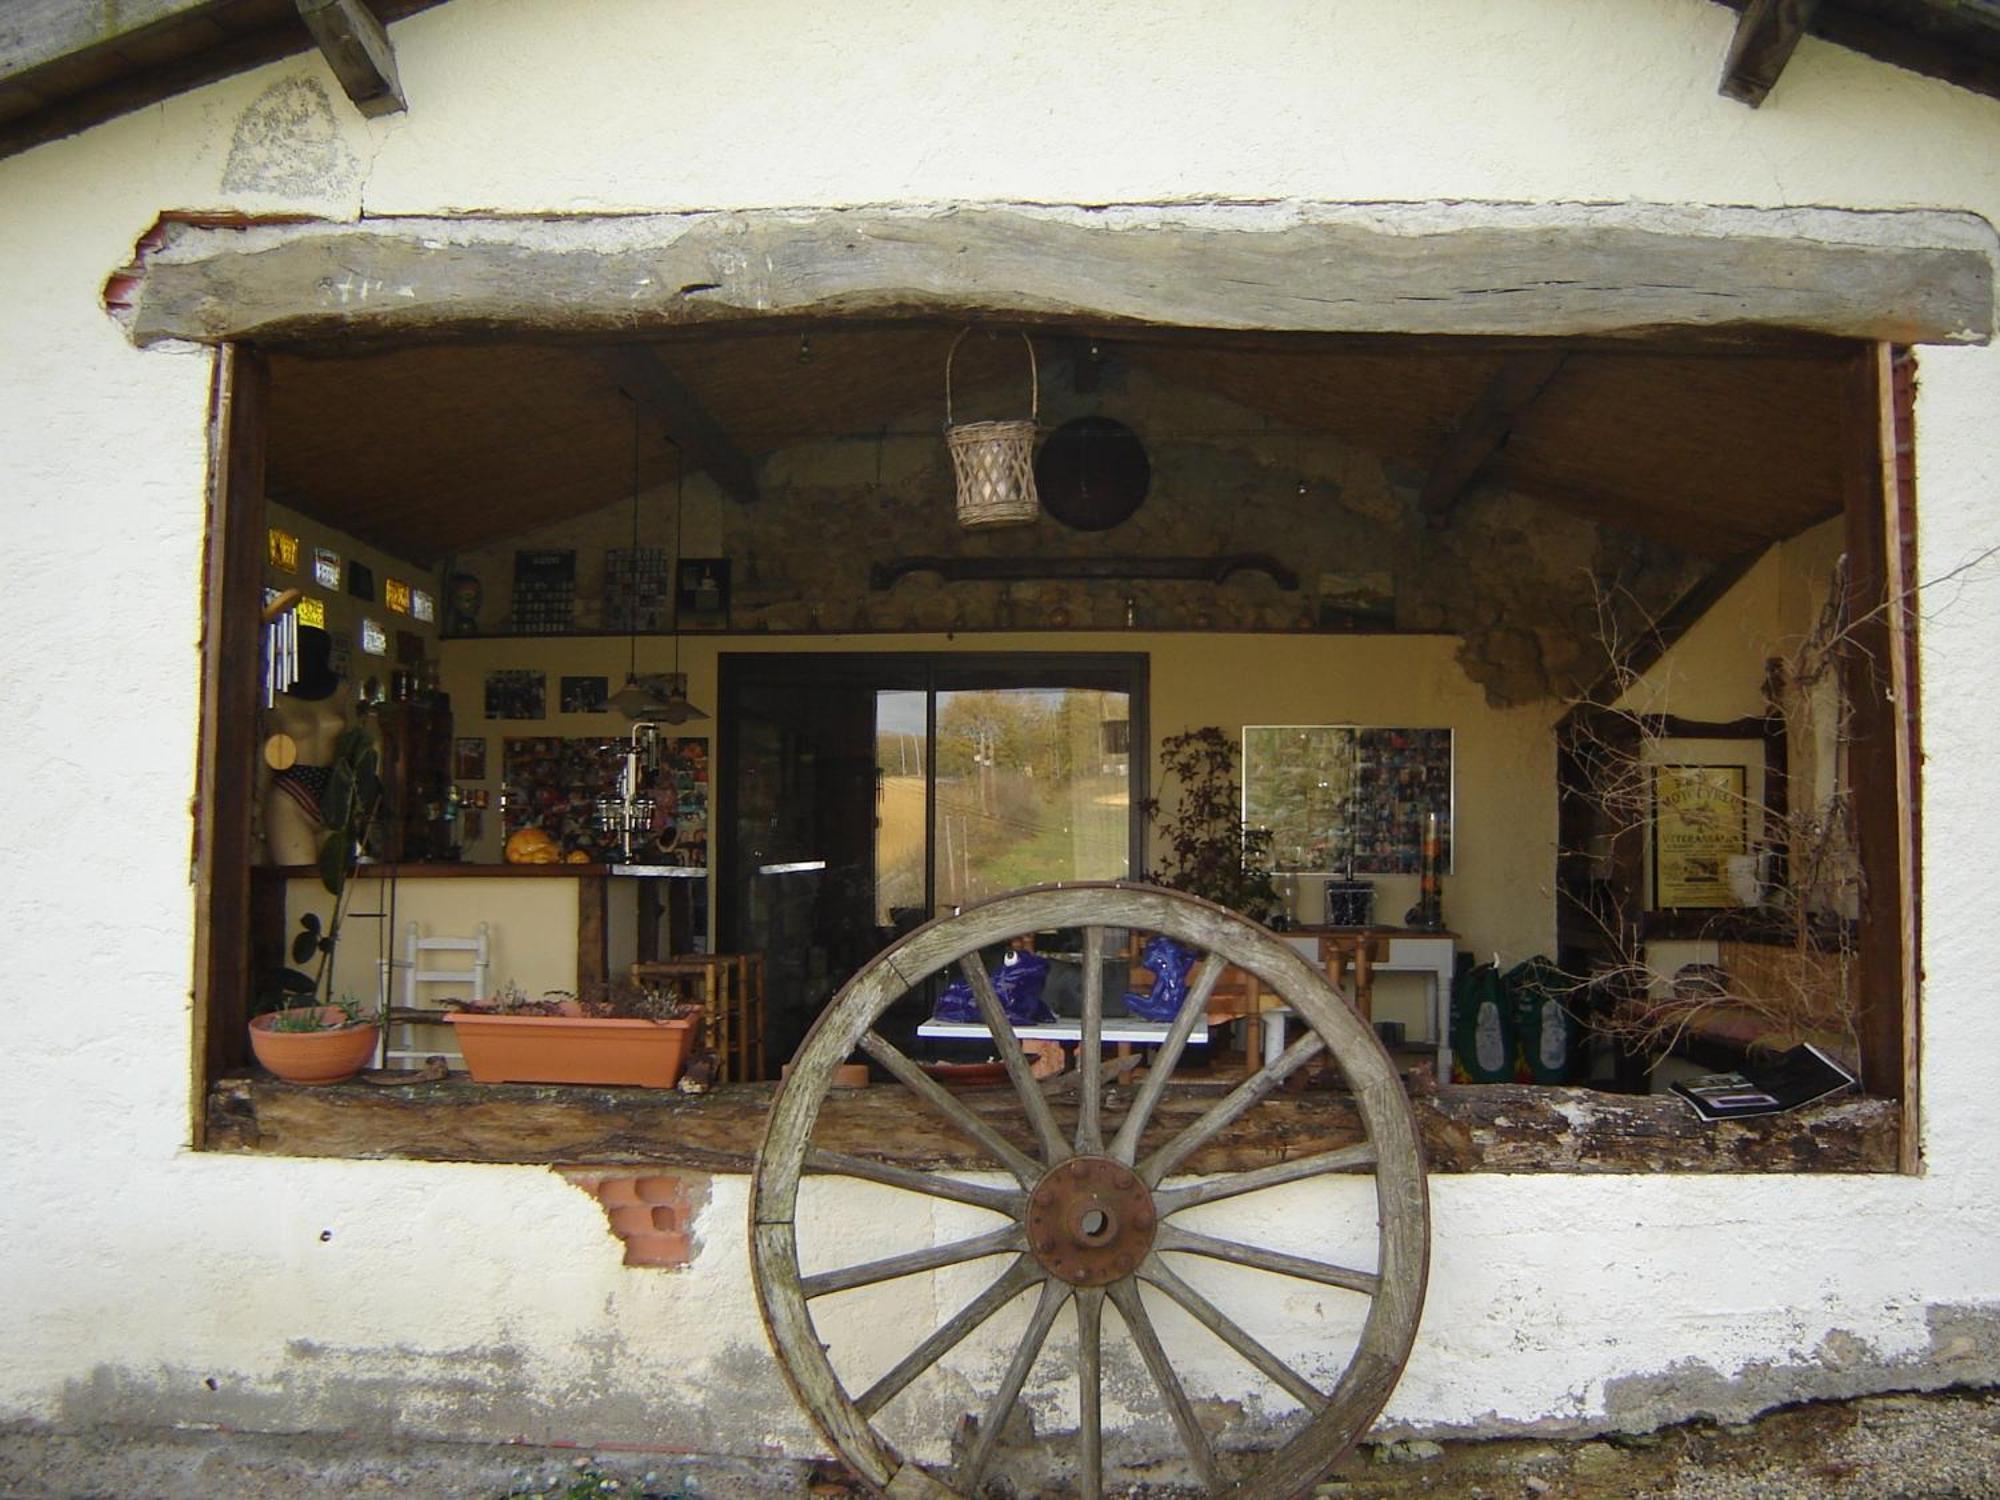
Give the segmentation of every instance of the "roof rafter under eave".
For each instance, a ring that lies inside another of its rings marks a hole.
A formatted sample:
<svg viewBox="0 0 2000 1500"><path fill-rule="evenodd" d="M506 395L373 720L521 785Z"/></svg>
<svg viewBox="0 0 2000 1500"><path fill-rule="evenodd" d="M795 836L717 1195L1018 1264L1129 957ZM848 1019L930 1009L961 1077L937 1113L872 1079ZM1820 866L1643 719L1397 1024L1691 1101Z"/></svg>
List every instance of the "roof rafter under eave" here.
<svg viewBox="0 0 2000 1500"><path fill-rule="evenodd" d="M2000 0L1808 0L1713 0L1740 14L1718 91L1755 107L1768 93L1803 35L1990 97L2000 97Z"/></svg>
<svg viewBox="0 0 2000 1500"><path fill-rule="evenodd" d="M371 117L405 110L407 106L398 75L393 46L384 27L363 0L294 0L300 16L345 93L363 115Z"/></svg>
<svg viewBox="0 0 2000 1500"><path fill-rule="evenodd" d="M1762 104L1806 33L1819 0L1751 0L1740 13L1725 62L1718 92L1754 108Z"/></svg>
<svg viewBox="0 0 2000 1500"><path fill-rule="evenodd" d="M0 0L0 157L13 155L234 75L305 51L315 44L301 13L314 0ZM443 0L318 0L322 7L340 13L327 61L363 113L385 111L401 98L384 27ZM380 43L359 40L373 21ZM340 42L340 30L352 32L357 41ZM350 63L347 55L358 47L361 60Z"/></svg>

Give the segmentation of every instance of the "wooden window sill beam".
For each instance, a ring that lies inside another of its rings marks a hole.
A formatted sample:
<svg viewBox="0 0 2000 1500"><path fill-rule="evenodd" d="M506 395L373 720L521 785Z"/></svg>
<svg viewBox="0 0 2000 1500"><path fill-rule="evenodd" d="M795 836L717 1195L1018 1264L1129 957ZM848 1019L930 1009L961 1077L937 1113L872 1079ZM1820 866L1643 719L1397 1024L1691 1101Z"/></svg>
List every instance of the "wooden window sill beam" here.
<svg viewBox="0 0 2000 1500"><path fill-rule="evenodd" d="M384 1086L362 1082L315 1088L286 1085L260 1074L222 1079L208 1094L207 1149L284 1156L565 1165L654 1164L725 1173L749 1173L774 1086L730 1084L701 1097L632 1089L478 1084L457 1077L436 1083ZM1430 1172L1677 1173L1895 1172L1898 1162L1900 1108L1894 1101L1850 1096L1776 1116L1708 1125L1677 1098L1622 1095L1577 1088L1489 1085L1444 1087L1412 1095ZM829 1096L814 1140L830 1149L922 1169L976 1170L993 1165L897 1087L878 1086ZM1232 1126L1188 1163L1194 1173L1247 1170L1353 1143L1360 1137L1353 1108L1343 1094L1316 1091L1272 1098ZM1177 1086L1160 1105L1151 1133L1163 1138L1187 1124L1235 1080ZM1007 1135L1022 1119L1010 1089L967 1092L964 1099Z"/></svg>

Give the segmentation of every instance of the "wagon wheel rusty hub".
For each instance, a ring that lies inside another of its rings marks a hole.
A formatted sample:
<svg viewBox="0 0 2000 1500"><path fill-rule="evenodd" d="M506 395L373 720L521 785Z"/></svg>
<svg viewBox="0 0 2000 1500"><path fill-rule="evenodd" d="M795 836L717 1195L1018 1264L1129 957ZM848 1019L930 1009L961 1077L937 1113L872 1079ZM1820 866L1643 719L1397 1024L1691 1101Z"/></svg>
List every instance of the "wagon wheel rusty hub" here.
<svg viewBox="0 0 2000 1500"><path fill-rule="evenodd" d="M1314 967L1273 934L1218 906L1148 886L1035 887L917 928L858 972L820 1015L775 1097L751 1187L751 1259L759 1305L785 1377L821 1431L871 1487L898 1500L979 1496L1002 1435L1039 1368L1046 1405L1069 1404L1046 1378L1074 1393L1076 1436L1038 1442L1039 1459L1071 1462L1071 1478L1042 1476L1062 1492L1100 1500L1107 1484L1102 1399L1108 1345L1121 1373L1145 1373L1203 1489L1243 1500L1283 1500L1309 1490L1382 1410L1408 1356L1421 1311L1428 1258L1428 1197L1414 1119L1395 1070L1369 1026ZM1055 927L1082 931L1082 967L1074 1110L1062 1117L1036 1081L980 957L998 943ZM922 1170L816 1146L812 1136L836 1069L858 1048L979 1149L988 1165L972 1174ZM1150 1128L1212 991L1230 965L1251 974L1304 1024L1304 1035L1173 1132ZM1203 953L1182 1009L1153 1047L1145 1080L1116 1118L1106 1118L1104 961L1129 932L1161 933ZM1016 1120L953 1095L874 1028L887 1010L931 977L957 973L968 984L1013 1086ZM1306 1064L1330 1059L1351 1091L1365 1138L1355 1144L1235 1172L1185 1175L1196 1154ZM799 1195L807 1177L856 1179L917 1195L926 1226L956 1221L966 1206L985 1211L996 1227L855 1264L822 1238L802 1271ZM877 1423L887 1409L1005 1309L1023 1300L1028 1313L995 1384L986 1353L955 1366L939 1392L990 1386L950 1463L907 1459ZM881 1318L820 1319L819 1308L849 1292L916 1287L933 1272L969 1268L932 1286L920 1305L954 1306L980 1264L990 1268L984 1288L939 1323L911 1330L902 1357L865 1385L833 1348L843 1329L884 1336ZM1338 1173L1373 1187L1364 1197L1337 1192L1286 1203L1291 1249L1228 1235L1212 1213L1193 1226L1183 1212ZM1210 1431L1188 1390L1196 1378L1216 1387L1209 1413L1228 1407L1274 1413L1259 1428ZM1240 1401L1243 1366L1274 1389ZM1204 1266L1231 1266L1230 1281L1202 1289ZM1213 1376L1217 1346L1236 1372Z"/></svg>
<svg viewBox="0 0 2000 1500"><path fill-rule="evenodd" d="M1136 1271L1153 1245L1158 1217L1151 1192L1133 1171L1109 1157L1077 1155L1049 1171L1029 1197L1025 1221L1028 1241L1037 1260L1054 1276L1076 1287L1102 1287Z"/></svg>

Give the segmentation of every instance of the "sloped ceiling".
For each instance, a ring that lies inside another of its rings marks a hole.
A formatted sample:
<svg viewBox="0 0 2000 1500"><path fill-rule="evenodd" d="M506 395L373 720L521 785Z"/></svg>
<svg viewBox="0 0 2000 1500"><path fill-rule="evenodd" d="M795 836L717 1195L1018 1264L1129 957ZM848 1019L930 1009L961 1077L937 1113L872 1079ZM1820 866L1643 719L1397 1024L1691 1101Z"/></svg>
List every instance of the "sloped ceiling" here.
<svg viewBox="0 0 2000 1500"><path fill-rule="evenodd" d="M421 563L593 511L632 493L633 410L615 349L573 342L430 345L350 356L285 354L274 357L267 484L272 497ZM1840 509L1842 352L1830 346L1758 344L1732 348L1639 344L1572 348L1542 392L1520 412L1477 478L1582 509L1629 530L1718 558L1794 533ZM1132 366L1165 383L1218 395L1304 436L1322 435L1393 461L1415 489L1519 346L1432 339L1380 340L1037 329L1042 375L1071 411L1091 408L1090 386ZM737 451L751 460L808 439L942 428L944 363L955 329L925 324L688 334L645 346ZM960 418L1022 414L1025 376L1018 342L972 339L959 357ZM666 478L661 445L645 444L643 485ZM1201 434L1145 433L1153 441Z"/></svg>

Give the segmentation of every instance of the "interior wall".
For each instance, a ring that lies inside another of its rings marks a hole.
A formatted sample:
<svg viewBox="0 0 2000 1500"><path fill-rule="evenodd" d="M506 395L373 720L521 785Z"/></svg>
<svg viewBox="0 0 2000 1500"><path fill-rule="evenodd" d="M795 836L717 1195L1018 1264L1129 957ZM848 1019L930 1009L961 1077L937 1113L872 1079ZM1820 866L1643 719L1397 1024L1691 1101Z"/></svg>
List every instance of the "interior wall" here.
<svg viewBox="0 0 2000 1500"><path fill-rule="evenodd" d="M1040 409L1047 431L1080 414L1113 418L1135 432L1150 459L1150 488L1133 515L1101 531L1077 532L1044 512L1032 524L968 531L956 522L949 455L937 429L942 403L897 414L882 433L834 433L755 456L759 499L741 504L700 471L595 512L462 551L449 566L482 582L481 629L507 632L516 551L558 548L575 552L577 629L603 625L605 550L639 543L690 558L725 557L731 569L728 628L746 634L1120 629L1283 632L1398 630L1456 635L1459 664L1496 707L1579 694L1606 670L1608 645L1663 611L1708 567L1698 556L1570 507L1487 484L1471 484L1445 527L1429 524L1418 503L1424 472L1412 464L1287 424L1191 385L1164 381L1112 355L1078 391L1071 362L1046 354ZM1220 581L1060 578L1065 561L1117 557L1266 558L1291 577L1247 567ZM907 559L937 557L1007 560L1026 575L1016 582L946 581L930 570L912 570L877 588L872 570ZM839 377L827 364L797 365L787 378L805 382ZM985 391L976 410L1010 409Z"/></svg>
<svg viewBox="0 0 2000 1500"><path fill-rule="evenodd" d="M1804 646L1818 619L1845 544L1844 520L1837 516L1767 549L1750 570L1655 663L1622 693L1614 706L1621 711L1710 722L1762 717L1767 710L1766 665L1772 658L1789 659Z"/></svg>
<svg viewBox="0 0 2000 1500"><path fill-rule="evenodd" d="M0 1092L0 1266L0 1414L6 1421L635 1442L747 1455L819 1449L770 1362L748 1288L742 1181L719 1178L686 1272L625 1270L598 1204L541 1168L232 1157L189 1151L193 894L188 886L211 355L187 344L136 351L101 307L105 281L162 214L595 213L812 204L1129 203L1445 201L1488 206L1742 205L1782 236L1792 206L1937 207L2000 216L2000 104L1807 38L1759 111L1715 96L1734 13L1704 0L1582 7L1565 0L1259 7L1223 20L1194 0L1122 0L1037 14L1028 45L1017 13L967 4L563 5L551 0L453 0L393 28L409 114L360 119L313 56L291 58L0 162L0 493L7 495L10 586L0 593L0 693L17 708L0 753L21 860L0 892L0 917L20 941L0 985L10 1085ZM1922 579L1957 577L1924 604L1924 1176L1911 1178L1496 1175L1433 1179L1434 1250L1424 1322L1388 1418L1432 1432L1629 1427L1849 1391L1998 1379L2000 1167L1990 916L2000 857L1979 837L2000 797L1991 570L1962 571L1992 545L2000 350L1927 350L1917 412ZM1246 1236L1348 1221L1352 1200L1306 1183L1242 1225ZM928 1285L877 1322L881 1341L950 1310ZM1188 1378L1225 1402L1243 1394L1241 1370L1191 1359ZM81 1183L118 1202L117 1234L77 1205ZM403 293L343 284L332 268L327 298ZM822 1222L879 1225L836 1202ZM700 108L662 77L699 78Z"/></svg>
<svg viewBox="0 0 2000 1500"><path fill-rule="evenodd" d="M1446 920L1472 950L1517 959L1554 950L1554 705L1495 710L1456 663L1457 642L1450 637L1163 633L1124 631L806 637L684 636L681 656L693 703L713 711L717 703L717 657L734 651L1145 651L1150 657L1152 743L1147 766L1156 769L1159 740L1191 728L1214 724L1239 742L1242 725L1254 723L1346 723L1453 730L1457 807L1453 871L1445 886ZM492 805L485 838L468 852L482 861L497 859L500 744L508 736L616 737L629 723L617 713L550 716L538 721L477 719L486 672L510 666L546 672L551 693L562 672L622 673L628 643L620 638L449 639L440 650L459 735L484 734ZM1376 876L1378 911L1393 922L1416 901L1416 877ZM652 638L642 642L642 668L665 666L670 647ZM687 726L688 733L714 735L713 723Z"/></svg>
<svg viewBox="0 0 2000 1500"><path fill-rule="evenodd" d="M415 635L425 655L434 656L440 626L436 613L430 622L389 610L385 601L384 582L393 579L429 593L438 611L444 609L436 570L398 558L350 533L267 499L266 516L269 528L287 531L299 538L299 570L293 574L267 561L265 576L267 588L296 588L325 607L326 627L336 641L336 665L345 657L345 675L358 684L374 675L386 685L389 673L396 667L397 633ZM323 546L339 554L342 561L342 587L336 591L323 588L313 579L314 548ZM388 655L378 659L365 655L361 641L362 619L373 619L387 634ZM351 565L358 560L369 569L373 580L373 598L365 601L353 592Z"/></svg>

